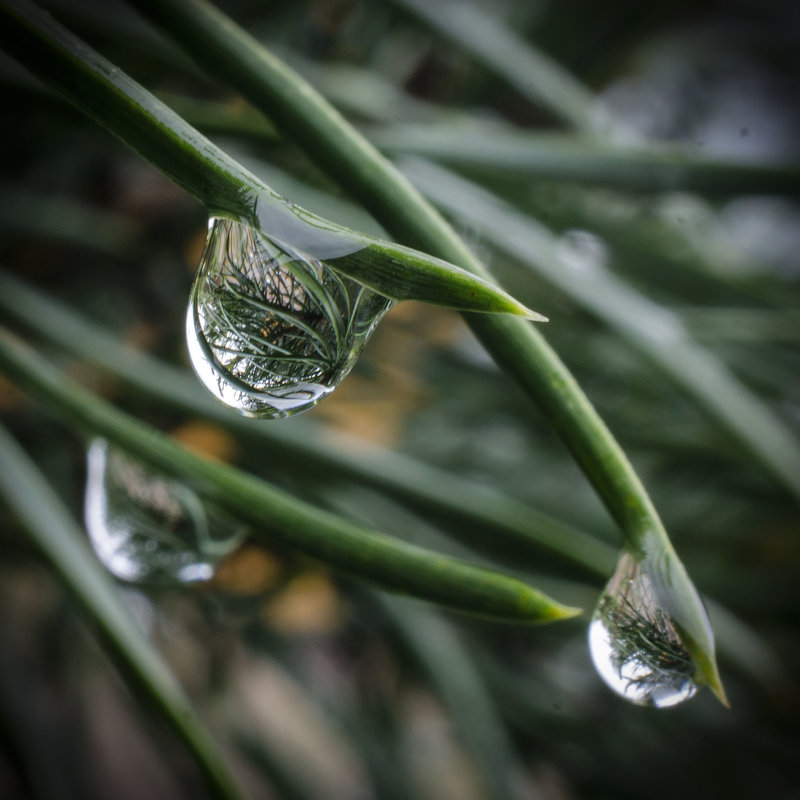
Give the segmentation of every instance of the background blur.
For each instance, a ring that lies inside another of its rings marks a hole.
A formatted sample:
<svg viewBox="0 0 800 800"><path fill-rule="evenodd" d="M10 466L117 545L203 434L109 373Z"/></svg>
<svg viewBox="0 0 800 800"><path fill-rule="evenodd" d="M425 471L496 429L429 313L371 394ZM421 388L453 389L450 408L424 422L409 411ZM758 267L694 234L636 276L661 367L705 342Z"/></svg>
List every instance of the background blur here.
<svg viewBox="0 0 800 800"><path fill-rule="evenodd" d="M122 589L133 614L158 645L255 798L544 798L800 798L798 717L800 557L797 505L684 393L626 342L545 279L522 269L462 224L461 231L513 294L551 319L544 333L577 376L640 472L697 587L748 627L727 632L746 658L722 650L719 661L732 708L726 711L707 692L671 711L636 708L612 695L593 672L585 642L586 616L547 628L530 629L452 616L406 601L383 597L286 553L246 543L202 588ZM0 63L3 100L0 254L2 266L138 347L176 365L187 365L182 333L186 300L207 228L203 209L96 125L59 101L5 57ZM792 196L639 191L551 180L486 166L464 172L545 224L559 237L576 277L596 264L670 310L796 433L800 427L800 207ZM792 2L466 1L552 57L593 92L598 131L623 144L655 139L684 144L701 155L747 162L796 162L800 153L800 6ZM0 796L4 798L202 798L204 788L182 749L127 689L65 592L32 554L17 521L0 505ZM490 362L456 314L407 302L389 312L345 384L308 415L323 426L390 448L525 501L616 546L617 532L570 457L530 403ZM564 124L403 2L308 1L295 3L223 3L224 9L308 77L355 123L379 141L455 123L558 133ZM186 418L125 390L116 380L41 344L72 376L196 450L241 466L294 493L386 532L464 556L451 534L461 522L439 519L343 478L272 456L204 419ZM54 16L198 125L208 100L241 112L244 102L206 76L122 3L60 0L47 4ZM210 136L296 202L359 228L377 230L364 212L351 206L290 142L217 130L207 119ZM82 518L86 443L0 379L0 414L78 518ZM600 587L535 554L515 553L504 564L560 599L592 609ZM255 424L303 426L303 418Z"/></svg>

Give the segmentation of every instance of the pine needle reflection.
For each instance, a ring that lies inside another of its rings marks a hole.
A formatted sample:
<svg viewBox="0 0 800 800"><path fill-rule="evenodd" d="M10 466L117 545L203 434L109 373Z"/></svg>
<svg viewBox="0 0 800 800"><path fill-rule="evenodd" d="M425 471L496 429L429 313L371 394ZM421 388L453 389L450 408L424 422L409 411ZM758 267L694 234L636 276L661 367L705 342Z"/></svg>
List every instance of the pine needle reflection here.
<svg viewBox="0 0 800 800"><path fill-rule="evenodd" d="M660 605L651 579L641 563L628 553L624 553L598 604L589 632L590 651L598 673L615 692L636 704L665 707L681 703L694 695L698 689L693 679L695 667L671 617Z"/></svg>
<svg viewBox="0 0 800 800"><path fill-rule="evenodd" d="M154 472L122 451L109 446L105 440L95 439L90 446L87 455L88 469L85 502L86 525L91 543L100 561L115 577L130 583L169 585L192 583L211 579L218 563L241 543L243 532L242 526L217 509L209 507L189 488Z"/></svg>
<svg viewBox="0 0 800 800"><path fill-rule="evenodd" d="M246 416L283 417L311 408L338 385L350 371L364 342L392 302L338 273L319 260L308 258L246 225L226 219L212 220L208 238L194 284L187 314L186 334L191 361L202 382L218 399Z"/></svg>

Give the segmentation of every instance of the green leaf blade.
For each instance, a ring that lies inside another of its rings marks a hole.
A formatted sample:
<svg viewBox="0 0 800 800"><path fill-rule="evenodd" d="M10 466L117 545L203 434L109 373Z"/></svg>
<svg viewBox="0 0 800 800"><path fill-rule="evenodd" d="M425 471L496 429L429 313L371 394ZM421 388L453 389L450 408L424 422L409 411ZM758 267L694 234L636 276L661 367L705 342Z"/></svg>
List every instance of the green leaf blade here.
<svg viewBox="0 0 800 800"><path fill-rule="evenodd" d="M574 616L581 611L561 604L518 579L434 553L387 536L364 529L298 500L239 470L195 456L157 431L118 410L95 395L65 379L63 375L12 335L0 330L0 368L24 390L44 401L57 415L112 441L166 474L190 483L199 493L254 527L256 535L268 542L282 544L381 587L414 596L470 614L509 621L533 623L553 622Z"/></svg>

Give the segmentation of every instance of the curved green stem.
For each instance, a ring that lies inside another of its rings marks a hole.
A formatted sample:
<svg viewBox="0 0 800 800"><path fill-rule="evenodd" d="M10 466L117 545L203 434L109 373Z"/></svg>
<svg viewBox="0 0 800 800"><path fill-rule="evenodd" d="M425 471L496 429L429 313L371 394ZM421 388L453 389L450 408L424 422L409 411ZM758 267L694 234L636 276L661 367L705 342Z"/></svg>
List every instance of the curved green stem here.
<svg viewBox="0 0 800 800"><path fill-rule="evenodd" d="M198 61L214 64L214 76L227 80L266 113L287 139L298 143L318 165L365 204L384 227L400 239L429 251L480 276L488 277L487 270L446 222L410 183L335 111L318 93L217 9L202 0L132 0L134 5L166 30ZM485 320L470 314L466 319L491 354L544 410L573 453L628 539L635 541L658 530L666 542L662 524L648 496L628 460L564 364L535 329L528 324L497 318Z"/></svg>
<svg viewBox="0 0 800 800"><path fill-rule="evenodd" d="M482 550L518 558L520 554L547 553L587 576L604 578L614 565L615 553L613 546L511 497L481 484L465 481L417 460L334 432L308 419L295 419L292 425L258 425L218 403L189 374L125 345L103 328L0 270L0 308L10 319L67 352L107 370L130 387L183 412L214 420L233 434L291 462L335 474L381 490L458 522L452 528L455 535L467 535L470 529L484 532L476 546Z"/></svg>
<svg viewBox="0 0 800 800"><path fill-rule="evenodd" d="M404 178L315 91L206 0L133 0L134 4L173 35L200 63L214 63L215 75L226 79L266 113L285 137L298 143L309 157L370 208L375 217L392 234L479 275L488 276L486 269L445 221ZM711 633L703 623L705 616L698 597L675 552L653 504L627 458L565 365L533 326L508 318L489 318L468 314L465 319L496 361L513 376L531 398L538 403L569 448L624 533L626 547L632 552L648 552L675 568L674 595L697 646L691 653L699 672L724 701L715 661Z"/></svg>

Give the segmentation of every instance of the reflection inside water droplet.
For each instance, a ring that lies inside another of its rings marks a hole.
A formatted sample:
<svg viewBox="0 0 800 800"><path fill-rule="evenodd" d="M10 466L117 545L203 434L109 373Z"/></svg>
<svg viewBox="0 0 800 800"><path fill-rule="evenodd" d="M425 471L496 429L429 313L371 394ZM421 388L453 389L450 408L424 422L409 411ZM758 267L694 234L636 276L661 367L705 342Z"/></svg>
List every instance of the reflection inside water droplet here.
<svg viewBox="0 0 800 800"><path fill-rule="evenodd" d="M614 691L633 703L661 708L678 704L692 697L698 689L694 679L695 667L672 618L660 604L652 580L641 562L628 553L623 553L614 574L602 594L589 629L589 643L592 659L599 674Z"/></svg>
<svg viewBox="0 0 800 800"><path fill-rule="evenodd" d="M162 475L154 473L147 467L101 439L91 442L87 456L88 467L85 500L85 521L91 543L100 561L116 578L133 583L168 584L191 583L210 579L218 563L238 546L244 536L242 527L219 510L209 507L189 488Z"/></svg>
<svg viewBox="0 0 800 800"><path fill-rule="evenodd" d="M191 293L186 322L187 343L191 362L200 380L222 402L247 416L279 418L304 411L315 405L345 378L377 322L392 304L390 300L335 272L322 261L310 258L248 226L231 220L218 218L210 221L209 234Z"/></svg>

